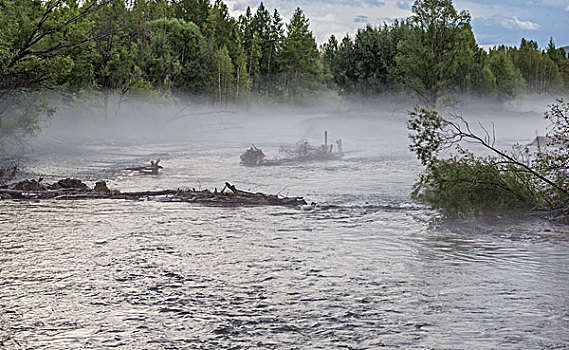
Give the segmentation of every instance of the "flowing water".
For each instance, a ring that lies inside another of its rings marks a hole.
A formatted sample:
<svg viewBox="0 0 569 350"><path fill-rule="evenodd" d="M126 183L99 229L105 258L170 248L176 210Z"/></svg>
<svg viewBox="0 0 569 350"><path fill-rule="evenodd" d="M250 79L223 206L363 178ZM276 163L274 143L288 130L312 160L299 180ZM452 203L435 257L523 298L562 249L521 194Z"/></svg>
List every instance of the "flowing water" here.
<svg viewBox="0 0 569 350"><path fill-rule="evenodd" d="M106 179L110 187L126 190L188 187L221 188L226 180L241 189L294 196L301 195L326 207L321 210L309 211L283 207L224 207L148 201L91 200L83 201L0 202L0 349L122 348L127 349L363 349L391 348L412 349L569 349L569 228L541 221L504 219L481 221L443 221L437 211L408 198L420 167L407 149L403 123L368 123L355 129L341 123L331 128L331 137L344 137L345 157L340 160L273 167L248 168L239 165L239 156L253 141L272 158L281 143L293 145L300 133L284 128L269 134L257 119L258 133L245 135L242 128L214 123L187 137L149 142L141 139L87 142L74 146L52 139L25 163L28 174L45 176L47 180L70 176L91 180ZM157 158L165 168L159 176L132 174L122 168ZM292 124L319 142L322 122L315 118L312 124L299 116ZM404 136L398 139L388 136L396 133Z"/></svg>

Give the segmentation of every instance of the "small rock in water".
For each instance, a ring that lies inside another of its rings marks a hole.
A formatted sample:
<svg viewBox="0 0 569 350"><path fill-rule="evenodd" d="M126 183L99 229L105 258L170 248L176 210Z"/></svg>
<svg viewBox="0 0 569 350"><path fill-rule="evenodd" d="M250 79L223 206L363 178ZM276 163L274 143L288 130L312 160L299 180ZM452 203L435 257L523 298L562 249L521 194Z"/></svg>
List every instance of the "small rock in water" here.
<svg viewBox="0 0 569 350"><path fill-rule="evenodd" d="M56 183L50 186L50 189L87 189L88 187L87 185L80 180L76 179L66 178L67 179L60 180Z"/></svg>
<svg viewBox="0 0 569 350"><path fill-rule="evenodd" d="M14 190L29 191L40 191L45 189L43 185L44 184L41 184L42 179L40 177L40 179L36 181L35 179L29 180L25 180L21 181L13 187Z"/></svg>
<svg viewBox="0 0 569 350"><path fill-rule="evenodd" d="M110 192L109 188L107 186L105 181L99 181L95 183L94 191L98 192L102 192L106 193Z"/></svg>

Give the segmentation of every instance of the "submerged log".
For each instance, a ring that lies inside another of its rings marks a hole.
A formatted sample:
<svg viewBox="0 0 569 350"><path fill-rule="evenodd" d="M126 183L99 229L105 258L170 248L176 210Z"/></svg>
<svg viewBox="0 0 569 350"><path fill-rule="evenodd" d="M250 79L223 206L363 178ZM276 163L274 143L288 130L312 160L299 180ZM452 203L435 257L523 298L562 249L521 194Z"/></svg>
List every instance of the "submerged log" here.
<svg viewBox="0 0 569 350"><path fill-rule="evenodd" d="M300 206L307 203L302 197L282 197L260 193L254 193L240 190L227 181L222 191L218 191L187 189L129 192L121 192L117 190L110 190L104 181L98 181L93 189L80 186L74 181L76 187L51 189L54 185L29 187L22 190L20 183L10 187L0 189L0 200L12 199L23 200L43 200L47 199L64 200L109 199L142 200L151 199L162 201L188 202L221 205L263 205L286 206ZM28 181L34 185L40 181ZM231 191L225 191L226 187Z"/></svg>
<svg viewBox="0 0 569 350"><path fill-rule="evenodd" d="M154 175L158 174L159 170L159 169L163 169L163 167L159 165L160 159L155 160L157 161L150 161L150 165L144 166L138 166L126 168L125 170L136 171L137 171L144 174L150 174Z"/></svg>

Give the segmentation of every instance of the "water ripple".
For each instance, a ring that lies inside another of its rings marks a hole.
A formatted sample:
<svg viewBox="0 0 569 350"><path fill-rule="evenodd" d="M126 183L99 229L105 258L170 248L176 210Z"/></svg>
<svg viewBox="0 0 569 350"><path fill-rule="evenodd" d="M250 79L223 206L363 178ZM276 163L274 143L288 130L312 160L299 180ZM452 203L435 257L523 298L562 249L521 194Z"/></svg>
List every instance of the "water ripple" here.
<svg viewBox="0 0 569 350"><path fill-rule="evenodd" d="M199 169L203 187L216 186L223 180L232 179L244 186L277 194L286 184L291 195L303 194L321 205L320 210L306 212L295 208L223 207L196 206L188 203L123 202L103 200L68 202L2 202L0 229L0 347L8 349L122 348L127 349L362 349L389 348L508 349L563 348L569 341L566 330L569 319L568 228L535 221L441 222L437 212L408 198L416 166L406 157L388 155L372 158L355 155L342 163L260 169L250 169L228 164L225 153L235 148L212 150L204 147L195 152L176 145L159 149L169 163L168 176L149 178L116 177L111 180L119 187L167 188L184 183L193 188L199 181L187 169ZM145 147L134 149L105 150L104 154L126 154L139 159Z"/></svg>

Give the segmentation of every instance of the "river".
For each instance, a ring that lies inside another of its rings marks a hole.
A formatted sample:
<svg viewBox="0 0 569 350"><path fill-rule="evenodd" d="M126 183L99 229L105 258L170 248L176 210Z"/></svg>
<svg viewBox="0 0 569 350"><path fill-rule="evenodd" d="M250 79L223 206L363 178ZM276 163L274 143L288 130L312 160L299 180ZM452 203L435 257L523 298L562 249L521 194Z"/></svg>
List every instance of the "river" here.
<svg viewBox="0 0 569 350"><path fill-rule="evenodd" d="M25 202L1 201L0 221L0 347L4 349L334 349L556 349L569 348L569 227L541 221L501 218L465 221L444 219L436 210L410 199L409 194L421 168L407 148L405 124L395 121L361 123L357 128L345 120L327 126L326 118L297 116L286 123L296 126L265 132L272 124L256 118L246 126L232 124L231 116L220 116L183 136L185 129L179 127L175 138L147 141L146 136L106 139L70 144L53 134L25 160L24 169L29 176L44 176L47 181L72 175L93 182L103 177L111 187L123 190L161 189L182 187L221 188L226 180L245 190L303 196L326 207L312 212L283 207L224 207L148 201L113 201L109 200ZM333 139L342 137L346 154L342 160L257 168L239 166L239 156L253 140L271 158L282 144L292 147L299 137L309 137L317 144L325 126ZM122 168L160 157L164 170L157 176L133 174Z"/></svg>

